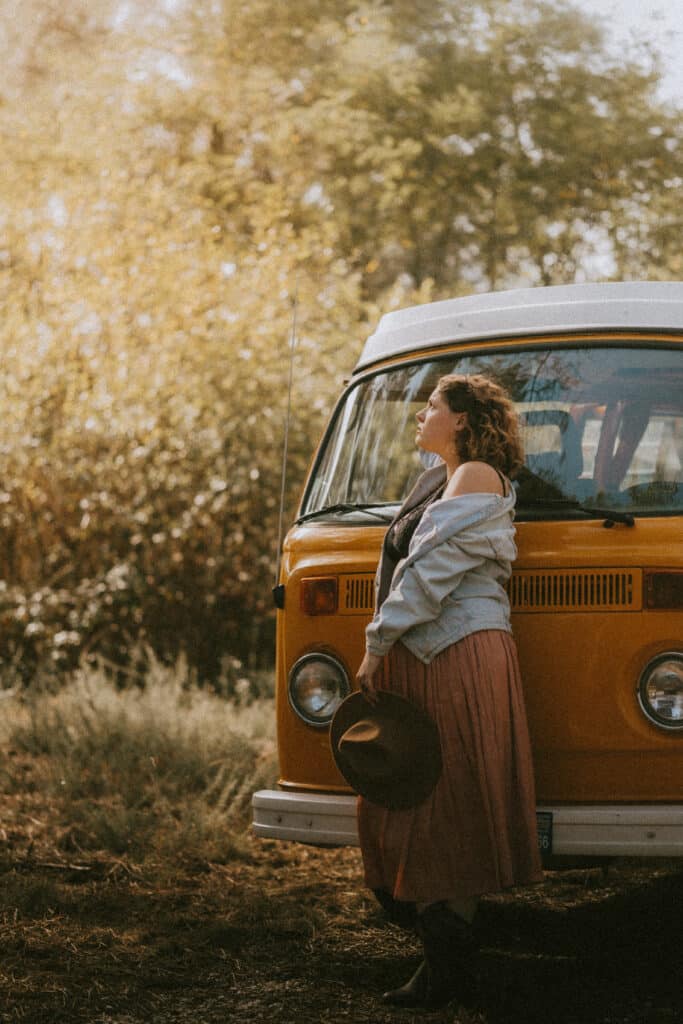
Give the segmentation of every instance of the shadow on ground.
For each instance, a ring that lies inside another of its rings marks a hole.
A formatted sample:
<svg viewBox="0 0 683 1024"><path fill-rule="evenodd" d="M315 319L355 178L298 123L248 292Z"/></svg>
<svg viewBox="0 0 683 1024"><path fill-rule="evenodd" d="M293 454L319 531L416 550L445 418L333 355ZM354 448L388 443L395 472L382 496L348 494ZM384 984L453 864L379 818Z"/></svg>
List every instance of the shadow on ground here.
<svg viewBox="0 0 683 1024"><path fill-rule="evenodd" d="M420 961L418 939L385 923L380 911L368 903L354 938L342 939L332 931L321 936L321 943L301 961L300 980L326 977L328 986L332 978L344 996L338 1019L387 1021L429 1019L496 1024L547 1022L558 1024L660 1024L683 1021L683 997L679 961L683 935L683 870L673 862L655 869L621 863L606 872L598 869L549 873L543 886L484 900L476 923L481 944L477 960L480 993L464 1007L453 1005L435 1015L391 1010L377 1000L381 991L405 982ZM342 1009L350 992L355 994L354 1010Z"/></svg>
<svg viewBox="0 0 683 1024"><path fill-rule="evenodd" d="M429 1014L393 1010L380 1003L381 992L406 980L419 960L418 938L388 924L372 898L362 888L358 850L324 850L252 841L244 859L225 865L165 865L161 871L135 869L124 863L80 863L77 868L9 858L2 865L0 908L0 1020L13 1024L265 1024L444 1021L450 1024L669 1024L683 1020L680 978L682 926L683 867L675 861L654 865L618 863L606 873L594 868L548 873L540 886L484 899L478 920L480 992L472 1003Z"/></svg>
<svg viewBox="0 0 683 1024"><path fill-rule="evenodd" d="M587 879L595 886L587 891L585 901L569 906L540 905L523 901L487 904L482 915L482 1006L490 1022L514 1020L567 1022L683 1021L683 1003L677 955L683 936L682 898L683 873L646 879L629 891L613 891L609 874L606 879Z"/></svg>

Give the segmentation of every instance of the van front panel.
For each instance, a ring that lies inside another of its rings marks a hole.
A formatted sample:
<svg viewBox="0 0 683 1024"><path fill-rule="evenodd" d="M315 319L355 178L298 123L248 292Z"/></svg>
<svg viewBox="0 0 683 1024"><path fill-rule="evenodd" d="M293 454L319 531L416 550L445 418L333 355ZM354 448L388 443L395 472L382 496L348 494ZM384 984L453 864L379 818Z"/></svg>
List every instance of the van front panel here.
<svg viewBox="0 0 683 1024"><path fill-rule="evenodd" d="M529 594L519 581L542 575L547 579L574 575L603 582L611 570L620 582L610 591L608 583L591 605L589 585L574 590L577 607L569 608L571 590L566 584L562 602L552 607L524 607L513 602L512 627L518 645L535 760L539 802L595 802L672 801L683 799L683 735L656 728L643 714L637 698L638 681L645 666L661 652L683 648L683 609L646 610L643 599L644 567L670 569L672 552L683 551L683 520L677 519L674 533L671 521L651 520L640 521L627 563L624 538L627 527L604 528L601 523L522 523L518 530L519 555L509 590ZM364 629L371 611L309 616L298 606L301 580L338 574L341 580L373 580L383 530L359 527L342 529L318 524L299 527L288 539L286 555L286 615L278 661L279 726L282 785L342 791L346 788L330 755L327 729L308 726L293 711L286 696L286 679L295 661L312 650L330 653L344 663L351 680L364 651ZM554 552L554 567L548 567L548 550ZM585 568L575 571L577 552ZM630 594L620 581L630 576ZM340 549L350 555L339 562ZM625 604L614 602L623 593ZM552 592L546 582L546 600Z"/></svg>

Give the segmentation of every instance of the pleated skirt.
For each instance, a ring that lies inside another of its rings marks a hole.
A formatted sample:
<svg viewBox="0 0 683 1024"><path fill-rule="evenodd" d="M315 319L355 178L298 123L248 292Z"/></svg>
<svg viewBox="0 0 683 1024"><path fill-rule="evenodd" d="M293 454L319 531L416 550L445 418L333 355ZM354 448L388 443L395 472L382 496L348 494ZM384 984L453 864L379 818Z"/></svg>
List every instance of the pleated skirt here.
<svg viewBox="0 0 683 1024"><path fill-rule="evenodd" d="M437 655L427 666L399 642L386 657L376 684L404 696L428 712L439 728L444 770L435 788L421 805L404 811L389 810L358 798L358 825L366 884L372 889L384 889L396 900L424 903L465 898L536 882L542 878L536 831L534 778L528 729L515 643L509 632L493 630L475 632Z"/></svg>

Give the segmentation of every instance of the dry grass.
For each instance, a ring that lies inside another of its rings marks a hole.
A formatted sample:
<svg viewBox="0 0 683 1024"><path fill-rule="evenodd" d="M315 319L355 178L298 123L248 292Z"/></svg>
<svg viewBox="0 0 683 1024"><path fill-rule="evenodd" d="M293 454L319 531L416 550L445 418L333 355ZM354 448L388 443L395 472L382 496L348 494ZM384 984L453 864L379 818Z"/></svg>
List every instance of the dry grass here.
<svg viewBox="0 0 683 1024"><path fill-rule="evenodd" d="M238 707L186 686L186 680L165 674L141 690L116 691L104 677L83 676L62 692L25 705L4 700L0 742L0 1020L9 1024L298 1024L303 1021L357 1024L426 1021L463 1024L674 1024L681 1019L677 958L683 878L680 863L615 864L606 875L599 868L550 873L539 887L485 899L479 918L481 992L475 1004L426 1015L391 1011L377 1000L382 990L406 979L418 957L417 938L388 925L362 886L360 858L357 849L322 850L255 840L246 834L248 794L273 776L272 708L266 703Z"/></svg>
<svg viewBox="0 0 683 1024"><path fill-rule="evenodd" d="M397 1013L379 1003L381 990L405 980L418 960L416 937L389 926L362 887L359 855L356 849L319 850L247 839L249 856L226 865L164 865L162 870L142 869L111 859L88 857L79 871L42 862L37 848L31 858L5 862L0 901L0 1020L44 1024L295 1024L305 1021L358 1024L425 1021L464 1024L672 1024L680 1020L676 955L682 875L671 863L654 870L634 865L616 866L605 879L601 871L585 870L551 875L539 889L484 901L480 920L482 989L477 1004L429 1014Z"/></svg>
<svg viewBox="0 0 683 1024"><path fill-rule="evenodd" d="M117 688L103 671L82 671L57 694L31 694L24 701L4 700L0 736L0 775L6 795L32 795L51 807L50 826L56 856L100 851L142 863L149 858L227 861L239 852L248 818L251 793L260 785L272 783L276 773L271 701L263 700L239 705L188 684L182 663L171 671L155 664L143 687ZM48 824L35 817L32 821L36 834Z"/></svg>

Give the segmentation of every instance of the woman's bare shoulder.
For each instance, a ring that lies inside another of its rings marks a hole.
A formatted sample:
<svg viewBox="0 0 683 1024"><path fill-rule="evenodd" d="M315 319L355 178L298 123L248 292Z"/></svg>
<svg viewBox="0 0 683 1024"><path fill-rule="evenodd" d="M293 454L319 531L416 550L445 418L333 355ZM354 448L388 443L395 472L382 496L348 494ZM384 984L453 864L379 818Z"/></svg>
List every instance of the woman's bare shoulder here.
<svg viewBox="0 0 683 1024"><path fill-rule="evenodd" d="M503 487L501 479L497 471L487 463L479 461L472 461L460 465L450 478L443 496L448 497L455 497L459 495L471 493L492 493L503 496Z"/></svg>

